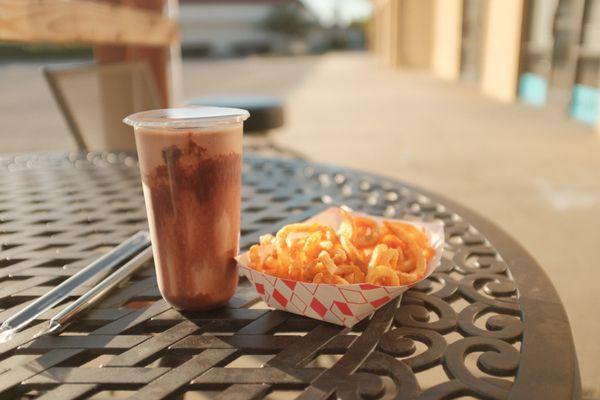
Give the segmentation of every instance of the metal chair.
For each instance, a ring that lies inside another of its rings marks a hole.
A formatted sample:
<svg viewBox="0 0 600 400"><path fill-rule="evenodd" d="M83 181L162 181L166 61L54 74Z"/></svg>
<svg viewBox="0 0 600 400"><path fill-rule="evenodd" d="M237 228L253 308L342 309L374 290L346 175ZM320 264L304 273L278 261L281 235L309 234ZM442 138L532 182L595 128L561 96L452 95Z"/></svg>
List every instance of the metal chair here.
<svg viewBox="0 0 600 400"><path fill-rule="evenodd" d="M158 88L148 65L142 62L126 62L107 64L76 64L41 67L55 99L80 150L87 152L94 150L135 150L135 141L131 128L121 122L124 117L134 112L162 108L161 100ZM306 158L303 154L274 143L268 132L283 125L284 119L282 102L276 98L261 96L211 96L189 101L188 105L204 105L243 108L250 111L251 117L245 124L244 146L246 150L266 154L282 154L295 158Z"/></svg>
<svg viewBox="0 0 600 400"><path fill-rule="evenodd" d="M43 66L42 70L54 97L80 150L84 151L97 150L122 150L135 149L135 140L130 127L122 123L123 117L138 111L161 108L161 98L158 88L148 65L142 62L126 62L107 64L85 64L53 66Z"/></svg>

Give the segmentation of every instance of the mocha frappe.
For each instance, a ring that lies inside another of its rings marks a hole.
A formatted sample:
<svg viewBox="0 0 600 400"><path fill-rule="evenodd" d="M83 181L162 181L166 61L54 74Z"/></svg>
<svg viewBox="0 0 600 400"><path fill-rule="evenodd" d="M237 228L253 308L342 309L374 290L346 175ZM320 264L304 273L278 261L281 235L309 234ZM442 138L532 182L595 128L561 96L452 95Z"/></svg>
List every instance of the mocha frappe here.
<svg viewBox="0 0 600 400"><path fill-rule="evenodd" d="M167 126L136 126L135 133L144 193L153 248L158 284L162 295L175 308L187 310L206 310L221 306L227 302L235 292L238 280L238 269L234 258L237 254L239 245L242 153L242 123L239 118L232 123L222 123L215 126L179 126L174 129Z"/></svg>

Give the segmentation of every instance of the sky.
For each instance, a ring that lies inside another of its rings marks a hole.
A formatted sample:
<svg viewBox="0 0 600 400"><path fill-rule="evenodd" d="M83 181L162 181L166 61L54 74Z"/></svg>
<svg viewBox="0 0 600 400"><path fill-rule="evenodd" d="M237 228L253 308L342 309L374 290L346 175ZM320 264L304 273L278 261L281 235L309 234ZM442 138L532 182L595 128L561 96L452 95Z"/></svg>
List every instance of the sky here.
<svg viewBox="0 0 600 400"><path fill-rule="evenodd" d="M336 19L336 13L338 14L341 23L346 24L354 20L368 17L372 10L372 6L369 0L301 0L316 13L324 24L331 25Z"/></svg>

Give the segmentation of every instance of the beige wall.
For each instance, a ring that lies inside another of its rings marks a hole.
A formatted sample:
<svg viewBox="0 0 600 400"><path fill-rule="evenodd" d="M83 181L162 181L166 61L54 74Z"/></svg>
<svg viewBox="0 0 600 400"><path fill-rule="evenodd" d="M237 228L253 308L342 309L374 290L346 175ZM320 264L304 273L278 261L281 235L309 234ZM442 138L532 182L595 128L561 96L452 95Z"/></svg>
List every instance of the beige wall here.
<svg viewBox="0 0 600 400"><path fill-rule="evenodd" d="M386 3L386 21L385 21L387 32L387 40L388 50L386 54L386 61L388 64L393 66L397 64L398 54L397 50L398 46L398 9L400 0L388 0Z"/></svg>
<svg viewBox="0 0 600 400"><path fill-rule="evenodd" d="M432 70L435 75L441 78L446 79L453 80L458 78L460 74L460 56L462 28L462 20L463 0L435 0L433 9L434 17L432 52Z"/></svg>
<svg viewBox="0 0 600 400"><path fill-rule="evenodd" d="M395 46L392 45L392 31L396 21L392 13L392 9L395 7L391 4L400 0L376 0L374 3L374 19L373 42L374 50L380 61L387 64L391 64L394 57Z"/></svg>
<svg viewBox="0 0 600 400"><path fill-rule="evenodd" d="M521 32L524 4L524 0L487 0L487 6L484 27L484 32L481 87L484 93L503 101L512 101L516 99L519 67L519 57L521 41Z"/></svg>
<svg viewBox="0 0 600 400"><path fill-rule="evenodd" d="M396 67L423 68L429 69L432 63L433 35L433 19L436 0L373 0L374 10L374 26L372 32L372 47L379 60L388 65Z"/></svg>
<svg viewBox="0 0 600 400"><path fill-rule="evenodd" d="M396 65L400 67L423 68L427 68L431 67L433 38L433 21L435 0L403 0L399 2L398 11L398 37L397 47L398 55L396 61Z"/></svg>

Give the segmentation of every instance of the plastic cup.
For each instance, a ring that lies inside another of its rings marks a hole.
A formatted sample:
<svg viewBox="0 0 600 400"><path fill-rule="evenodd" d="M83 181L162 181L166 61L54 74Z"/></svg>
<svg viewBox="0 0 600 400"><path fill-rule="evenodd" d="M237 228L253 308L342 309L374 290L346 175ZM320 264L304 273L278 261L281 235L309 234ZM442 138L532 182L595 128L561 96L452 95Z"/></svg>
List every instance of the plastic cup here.
<svg viewBox="0 0 600 400"><path fill-rule="evenodd" d="M234 259L239 249L243 123L250 115L246 110L215 107L192 107L146 111L125 117L124 122L134 127L135 137L159 289L164 299L177 309L202 311L225 305L234 293L238 282L238 267Z"/></svg>

